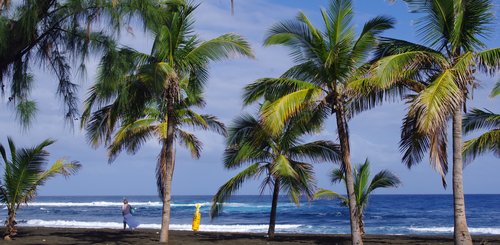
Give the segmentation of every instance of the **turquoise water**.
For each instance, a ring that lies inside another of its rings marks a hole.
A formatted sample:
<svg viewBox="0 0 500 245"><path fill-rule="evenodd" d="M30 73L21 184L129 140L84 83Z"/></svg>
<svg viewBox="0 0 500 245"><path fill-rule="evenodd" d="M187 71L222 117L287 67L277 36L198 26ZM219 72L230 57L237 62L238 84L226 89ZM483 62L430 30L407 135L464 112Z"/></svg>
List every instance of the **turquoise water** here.
<svg viewBox="0 0 500 245"><path fill-rule="evenodd" d="M365 214L366 231L370 234L452 234L453 228L452 195L373 195ZM20 226L34 226L92 228L122 228L121 203L123 196L75 196L71 197L39 197L27 206L22 206L17 217ZM197 202L202 204L201 212L202 216L200 230L205 231L246 232L266 232L271 200L271 196L235 196L227 203L221 216L214 220L209 219L209 214L211 196L173 196L171 230L190 230L192 217ZM335 200L318 200L310 202L304 201L297 207L283 196L278 207L277 232L290 233L331 233L336 234L349 233L349 222L348 209ZM466 195L467 219L472 234L500 234L500 195ZM136 209L135 215L142 225L138 228L148 228L159 229L161 221L161 202L157 196L128 196L129 203ZM7 214L4 207L0 207L0 219L5 219Z"/></svg>

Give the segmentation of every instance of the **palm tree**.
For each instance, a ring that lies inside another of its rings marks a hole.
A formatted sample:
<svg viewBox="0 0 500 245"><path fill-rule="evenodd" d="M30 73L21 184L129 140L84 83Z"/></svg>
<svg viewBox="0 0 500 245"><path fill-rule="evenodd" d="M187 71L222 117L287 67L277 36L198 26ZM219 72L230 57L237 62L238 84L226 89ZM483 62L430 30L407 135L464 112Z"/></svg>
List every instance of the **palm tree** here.
<svg viewBox="0 0 500 245"><path fill-rule="evenodd" d="M233 193L237 191L246 180L263 176L263 181L261 185L261 194L267 185L273 190L268 235L269 239L273 239L275 235L275 226L279 192L284 190L294 203L298 204L302 194L309 198L313 196L315 187L312 164L306 161L316 162L340 161L339 146L329 141L317 141L302 143L301 136L319 130L313 124L307 123L311 118L304 116L293 118L287 121L285 127L277 134L271 134L258 119L250 115L242 115L234 121L233 125L229 129L229 135L226 141L227 147L224 153L224 164L226 169L233 169L247 165L247 167L220 187L212 201L211 216L216 218L222 211L223 203L230 198Z"/></svg>
<svg viewBox="0 0 500 245"><path fill-rule="evenodd" d="M466 162L473 160L477 156L489 151L493 152L498 157L500 157L500 114L496 114L488 110L482 110L475 108L465 115L463 129L465 134L481 129L490 130L475 138L465 141L463 149L464 157ZM490 96L494 97L499 94L500 82L497 82Z"/></svg>
<svg viewBox="0 0 500 245"><path fill-rule="evenodd" d="M17 149L12 139L8 136L8 142L10 153L10 160L8 159L6 150L2 144L0 144L0 153L3 159L4 168L3 171L3 177L0 182L0 202L6 204L8 215L5 225L6 230L5 233L8 238L14 237L17 233L15 218L20 205L30 202L36 196L38 187L43 185L47 180L59 175L67 177L74 174L80 169L81 165L75 161L69 162L63 159L59 159L47 169L43 168L47 164L49 153L44 149L56 141L48 139L32 148L25 148Z"/></svg>
<svg viewBox="0 0 500 245"><path fill-rule="evenodd" d="M128 0L88 0L84 1L76 0L33 0L15 1L12 5L10 0L0 1L0 66L0 91L10 90L9 100L16 108L16 115L22 126L28 127L34 116L37 109L35 101L30 99L30 93L34 87L33 83L38 81L31 73L31 66L39 65L57 77L57 95L63 100L65 117L70 124L79 117L77 92L78 86L72 79L72 61L79 66L78 72L85 72L85 62L90 53L99 54L114 44L113 37L124 26L123 20L131 20L132 16L140 18L147 28L162 19L163 13L158 0L146 0L142 1ZM104 30L92 31L95 25L107 27Z"/></svg>
<svg viewBox="0 0 500 245"><path fill-rule="evenodd" d="M479 51L486 45L479 39L488 35L494 20L493 6L490 0L432 0L426 1L406 0L413 12L426 14L418 20L420 34L426 46L389 38L382 44L377 56L387 56L374 63L370 73L370 78L358 80L358 85L363 84L365 88L371 86L373 91L382 91L395 85L403 85L416 92L408 96L409 110L404 120L400 148L404 152L403 161L409 167L421 161L425 152L429 150L431 164L443 178L443 183L446 187L444 179L448 167L446 150L447 146L447 122L451 117L453 132L453 182L454 204L454 234L455 244L472 244L466 221L463 187L462 136L462 110L466 108L466 101L475 83L474 75L477 70L492 74L500 67L500 48Z"/></svg>
<svg viewBox="0 0 500 245"><path fill-rule="evenodd" d="M170 219L171 187L175 163L175 143L177 139L189 148L195 157L199 156L201 145L194 135L182 130L180 126L190 126L203 129L209 129L224 134L224 127L214 116L200 115L191 110L192 106L202 107L204 103L201 96L208 76L208 67L209 61L225 59L237 55L253 57L249 45L240 35L226 34L203 43L194 33L192 14L197 7L185 1L174 0L164 2L169 13L165 20L155 31L155 38L151 54L144 54L128 48L110 50L101 60L96 84L91 88L82 120L82 127L86 127L88 138L91 144L97 146L103 142L108 148L110 161L114 160L115 156L125 149L130 153L135 153L146 140L154 138L159 141L161 148L157 164L157 184L160 197L163 203L162 218L162 226L160 234L160 242L168 242L168 230Z"/></svg>
<svg viewBox="0 0 500 245"><path fill-rule="evenodd" d="M383 31L392 27L395 21L391 18L382 16L376 17L366 22L360 34L356 37L352 19L354 14L350 0L330 1L329 10L322 10L324 30L315 28L304 13L299 13L296 19L279 23L271 28L265 40L265 45L283 45L291 48L291 56L297 64L284 73L281 78L267 78L261 79L247 86L244 99L246 104L252 103L263 97L273 102L266 105L262 117L272 133L279 132L287 119L305 108L310 107L326 116L335 114L338 134L342 155L342 169L346 171L347 191L349 202L352 240L353 244L362 244L361 235L355 214L356 203L354 193L347 120L373 103L371 99L360 98L354 97L348 86L353 81L357 80L365 71L368 58L380 35Z"/></svg>
<svg viewBox="0 0 500 245"><path fill-rule="evenodd" d="M376 174L369 183L370 172L368 159L366 159L364 164L358 166L354 171L355 189L356 205L356 213L360 229L363 235L365 234L363 218L364 218L364 211L368 205L369 197L372 192L377 189L382 188L398 187L401 182L398 177L388 170L381 171ZM348 206L348 199L341 195L332 191L324 189L319 189L314 196L317 198L339 198L343 206ZM342 182L347 183L343 169L337 168L332 171L331 178L332 183Z"/></svg>

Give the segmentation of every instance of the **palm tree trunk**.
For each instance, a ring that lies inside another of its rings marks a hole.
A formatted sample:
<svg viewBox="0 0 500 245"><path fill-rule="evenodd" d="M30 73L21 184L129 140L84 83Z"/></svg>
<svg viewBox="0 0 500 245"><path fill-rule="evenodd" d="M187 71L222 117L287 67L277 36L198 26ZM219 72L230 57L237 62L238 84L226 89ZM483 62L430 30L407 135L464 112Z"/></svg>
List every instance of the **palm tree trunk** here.
<svg viewBox="0 0 500 245"><path fill-rule="evenodd" d="M364 236L365 234L364 224L363 219L363 213L359 210L357 211L358 217L358 223L360 228L361 236Z"/></svg>
<svg viewBox="0 0 500 245"><path fill-rule="evenodd" d="M463 186L463 172L462 149L462 106L458 106L453 113L453 186L454 208L454 241L456 245L472 245L472 240L468 228L466 220L464 195Z"/></svg>
<svg viewBox="0 0 500 245"><path fill-rule="evenodd" d="M271 209L269 226L268 231L268 236L270 240L274 239L275 233L275 227L277 212L277 207L279 195L280 183L280 179L276 178L274 185L273 195L272 200L272 204Z"/></svg>
<svg viewBox="0 0 500 245"><path fill-rule="evenodd" d="M167 123L167 136L162 147L161 160L162 169L163 187L163 198L162 221L160 235L160 243L168 243L170 216L171 197L172 183L175 164L175 153L174 136L175 122L172 116L168 116ZM169 113L168 115L173 115L173 107L168 109Z"/></svg>
<svg viewBox="0 0 500 245"><path fill-rule="evenodd" d="M15 217L16 219L16 214L15 210L8 210L8 218L6 224L6 235L8 235L10 237L17 235L17 230L15 226L16 224Z"/></svg>
<svg viewBox="0 0 500 245"><path fill-rule="evenodd" d="M343 168L344 166L346 181L346 186L349 203L350 218L351 230L351 234L352 244L357 245L363 244L362 237L359 224L358 223L357 210L356 199L354 191L354 180L352 172L352 167L350 157L350 151L348 134L347 129L347 123L345 117L343 104L337 102L336 109L336 113L337 129L339 137L341 149Z"/></svg>

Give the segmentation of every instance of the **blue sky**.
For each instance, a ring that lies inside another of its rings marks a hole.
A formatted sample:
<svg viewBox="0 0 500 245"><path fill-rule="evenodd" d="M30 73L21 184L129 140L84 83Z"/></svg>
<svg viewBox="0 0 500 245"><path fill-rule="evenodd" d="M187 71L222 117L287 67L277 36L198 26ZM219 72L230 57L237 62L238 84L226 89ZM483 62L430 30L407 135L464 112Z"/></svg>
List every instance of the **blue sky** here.
<svg viewBox="0 0 500 245"><path fill-rule="evenodd" d="M73 131L64 125L60 100L55 99L56 79L42 68L34 67L36 84L32 96L39 104L39 113L35 123L28 132L22 132L17 123L12 108L7 103L7 98L3 98L0 107L0 142L5 144L7 135L13 137L18 146L31 146L47 138L58 139L49 149L52 161L61 157L82 162L83 168L79 174L68 179L58 178L49 182L39 190L40 195L155 195L156 191L154 171L160 148L155 140L147 142L136 155L121 154L112 165L108 165L104 148L93 149L86 142L84 132L78 129ZM243 86L261 77L276 77L292 65L286 49L281 47L262 47L262 41L266 30L273 24L282 20L294 18L298 11L304 11L313 21L316 26L320 26L319 8L327 5L327 1L313 0L235 0L235 16L230 15L229 0L204 0L196 13L196 31L206 40L228 32L238 33L246 37L251 43L256 55L256 60L238 59L211 64L211 77L206 90L207 107L202 112L216 115L227 124L242 112L254 112L253 108L244 108L240 100ZM409 170L401 163L398 148L401 120L405 112L404 103L391 103L359 115L349 122L353 163L360 163L368 157L372 164L372 172L388 169L396 173L404 183L400 188L377 192L383 194L450 194L452 189L443 190L440 178L432 169L426 159L419 165ZM193 160L187 151L179 147L173 185L173 195L213 195L217 188L237 172L224 169L221 161L224 148L223 137L211 133L197 132L204 145L202 156L199 160ZM402 3L389 4L383 0L359 0L354 2L356 16L354 21L359 28L369 19L378 15L390 15L397 19L396 29L385 32L386 36L418 42L413 22L419 15L408 13L407 7ZM499 193L500 179L500 161L490 154L478 158L464 170L465 193ZM500 102L486 96L500 76L493 78L481 77L483 87L476 90L471 106L489 109L496 112L500 111ZM145 34L139 26L135 26L133 35L124 32L120 42L126 45L148 53L152 43L151 35ZM328 180L328 174L334 165L325 163L316 165L315 171L319 187L328 188L344 193L344 188L340 185L332 186ZM80 82L80 101L84 100L87 89L93 80L98 59L94 58L87 63L88 71L85 81ZM329 120L321 134L314 137L335 140L335 121ZM238 194L258 194L259 181L253 181L246 184ZM489 47L500 47L500 31L497 19L495 32L487 43ZM498 17L500 8L496 6L495 10ZM451 175L447 179L451 184ZM75 74L75 80L80 78Z"/></svg>

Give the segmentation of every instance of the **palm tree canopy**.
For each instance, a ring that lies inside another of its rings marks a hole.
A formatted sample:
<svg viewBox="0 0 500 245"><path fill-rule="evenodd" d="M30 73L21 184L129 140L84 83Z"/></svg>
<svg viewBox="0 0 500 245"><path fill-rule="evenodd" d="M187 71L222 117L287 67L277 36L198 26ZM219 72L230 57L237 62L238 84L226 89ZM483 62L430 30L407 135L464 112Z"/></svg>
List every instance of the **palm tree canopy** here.
<svg viewBox="0 0 500 245"><path fill-rule="evenodd" d="M156 34L151 54L144 54L129 48L117 48L108 50L101 60L95 85L90 89L82 119L82 126L87 128L89 140L93 145L110 142L113 131L119 125L134 122L144 117L146 112L152 115L151 107L157 107L153 113L160 122L164 122L166 118L163 101L164 90L171 86L178 86L180 90L174 97L180 114L179 122L189 124L184 117L192 117L191 124L214 129L218 132L217 125L210 117L201 117L186 108L190 106L203 107L205 103L201 97L205 83L208 78L208 62L227 58L239 55L253 57L249 44L242 38L235 34L226 34L208 41L203 42L193 32L192 26L193 22L192 13L197 8L184 1L167 1L170 13L163 25L154 30Z"/></svg>
<svg viewBox="0 0 500 245"><path fill-rule="evenodd" d="M442 177L445 186L444 177L448 171L447 152L447 123L455 109L464 103L469 93L469 89L474 85L474 71L477 70L492 75L500 68L500 48L493 48L481 51L485 46L482 40L490 35L494 21L491 0L465 0L461 1L445 0L405 0L412 12L425 14L417 20L418 32L426 46L395 39L384 38L375 52L375 61L368 70L368 79L358 80L352 88L359 93L383 93L390 98L401 97L400 93L393 93L397 87L405 87L404 94L409 105L409 109L403 123L400 145L400 149L403 154L403 162L410 167L420 162L423 158L425 153L429 151L430 163Z"/></svg>
<svg viewBox="0 0 500 245"><path fill-rule="evenodd" d="M323 28L319 29L315 27L304 13L299 13L295 19L281 22L272 26L265 38L265 45L282 45L290 48L290 55L297 64L284 73L281 78L267 78L258 80L245 87L244 100L246 104L253 103L262 98L272 101L264 109L263 117L274 133L278 132L286 120L306 107L313 105L325 116L334 112L333 104L337 99L348 105L355 105L355 99L350 96L347 85L352 81L361 76L372 50L376 45L382 32L393 27L395 21L390 17L378 16L366 22L358 36L355 35L354 25L352 21L354 14L350 0L343 0L339 1L330 1L328 9L321 11L323 19ZM348 110L352 110L353 115L363 107L348 106Z"/></svg>
<svg viewBox="0 0 500 245"><path fill-rule="evenodd" d="M261 193L268 185L272 186L279 178L280 189L284 190L293 201L297 204L302 193L311 199L314 189L314 179L312 165L308 162L340 162L339 146L329 141L316 141L303 143L300 137L315 130L315 124L304 124L304 119L310 119L311 114L305 113L288 121L282 132L278 135L272 135L257 118L247 114L238 117L229 128L226 143L227 147L224 153L224 164L226 168L231 169L247 165L245 169L221 186L212 201L211 217L216 218L222 211L223 203L229 199L233 193L237 191L246 180L263 176L263 181L261 185Z"/></svg>
<svg viewBox="0 0 500 245"><path fill-rule="evenodd" d="M76 173L82 167L77 161L68 162L63 159L59 159L47 169L45 167L47 164L49 153L44 149L56 141L50 139L46 140L32 148L23 148L17 149L13 141L9 136L8 140L9 154L8 156L5 147L0 144L0 151L3 161L4 169L2 178L0 184L0 202L4 203L11 209L17 209L19 204L26 203L36 196L36 192L38 187L43 185L47 180L58 175L62 175L67 177Z"/></svg>
<svg viewBox="0 0 500 245"><path fill-rule="evenodd" d="M398 177L388 170L383 170L379 172L369 181L370 173L370 164L367 158L363 165L358 165L354 172L356 204L362 210L364 210L368 204L369 195L375 190L381 188L385 188L398 187L401 183ZM326 198L330 199L335 198L339 198L343 205L347 206L347 198L334 192L324 189L320 189L315 195L316 198ZM345 173L339 168L332 170L331 177L332 183L345 182Z"/></svg>
<svg viewBox="0 0 500 245"><path fill-rule="evenodd" d="M158 20L162 20L164 13L159 1L155 0L138 1L130 0L119 1L111 0L64 1L58 0L30 0L28 1L17 1L10 5L10 1L1 1L0 10L0 72L0 86L3 93L6 86L9 92L9 101L16 106L16 115L22 126L28 127L34 116L37 109L36 103L29 98L35 81L30 69L31 65L39 65L45 68L57 77L57 95L63 100L65 117L70 124L79 117L77 92L78 86L72 79L72 73L71 63L79 64L78 73L85 74L85 63L91 52L98 54L117 44L113 39L120 31L125 22L135 17L143 21L145 28L152 28ZM93 30L95 25L102 26L100 30Z"/></svg>

